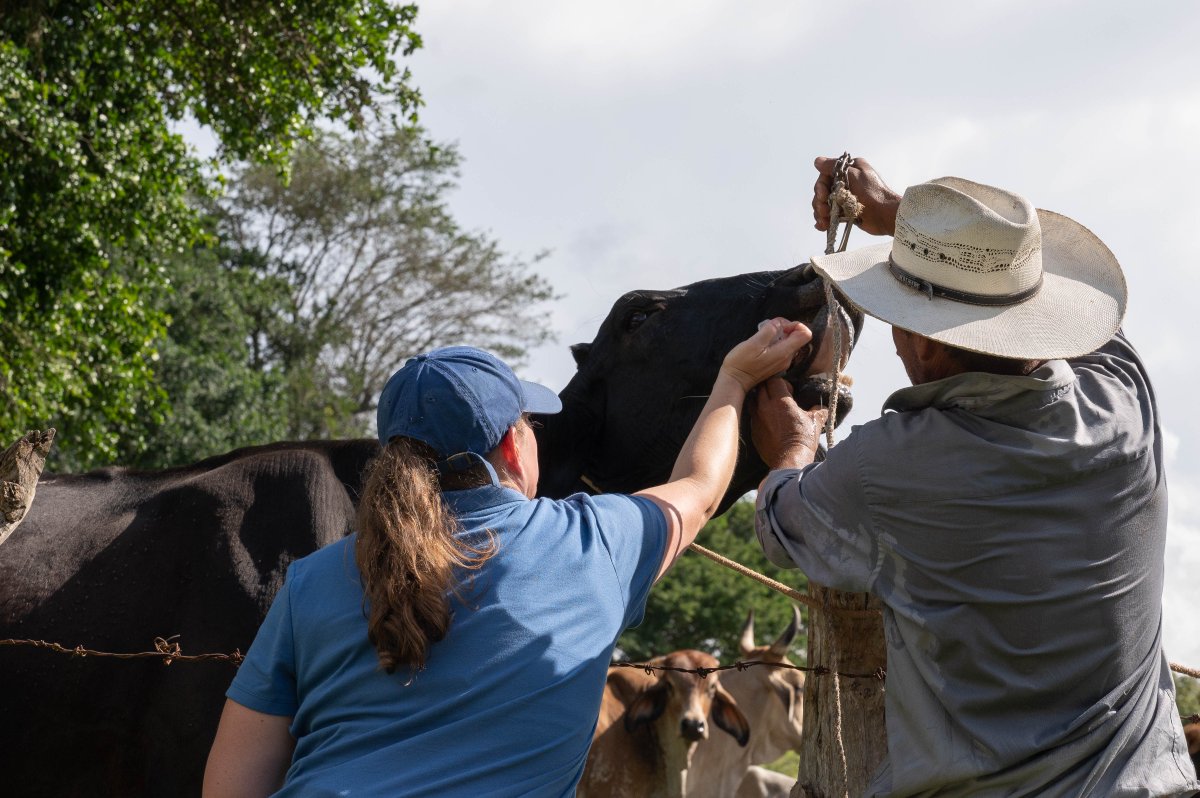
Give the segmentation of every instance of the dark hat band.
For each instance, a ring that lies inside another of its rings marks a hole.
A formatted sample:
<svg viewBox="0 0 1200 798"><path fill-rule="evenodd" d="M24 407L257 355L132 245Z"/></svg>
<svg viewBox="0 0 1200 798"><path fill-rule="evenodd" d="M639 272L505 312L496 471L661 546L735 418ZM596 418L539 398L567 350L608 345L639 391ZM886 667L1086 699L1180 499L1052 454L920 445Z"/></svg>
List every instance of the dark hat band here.
<svg viewBox="0 0 1200 798"><path fill-rule="evenodd" d="M1039 275L1038 283L1021 291L1003 295L983 294L956 290L941 286L916 276L899 266L889 254L889 271L895 279L909 287L926 294L931 301L936 296L963 303L984 306L1004 306L1018 304L1027 300L1037 294L1043 284L1043 277Z"/></svg>

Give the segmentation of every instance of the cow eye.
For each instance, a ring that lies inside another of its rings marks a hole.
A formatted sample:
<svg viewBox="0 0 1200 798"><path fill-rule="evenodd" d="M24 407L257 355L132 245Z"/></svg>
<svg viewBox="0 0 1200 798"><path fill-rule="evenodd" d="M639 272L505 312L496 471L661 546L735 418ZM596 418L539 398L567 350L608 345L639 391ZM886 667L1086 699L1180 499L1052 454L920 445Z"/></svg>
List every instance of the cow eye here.
<svg viewBox="0 0 1200 798"><path fill-rule="evenodd" d="M641 326L650 315L644 311L633 311L625 320L624 328L626 332L631 332Z"/></svg>

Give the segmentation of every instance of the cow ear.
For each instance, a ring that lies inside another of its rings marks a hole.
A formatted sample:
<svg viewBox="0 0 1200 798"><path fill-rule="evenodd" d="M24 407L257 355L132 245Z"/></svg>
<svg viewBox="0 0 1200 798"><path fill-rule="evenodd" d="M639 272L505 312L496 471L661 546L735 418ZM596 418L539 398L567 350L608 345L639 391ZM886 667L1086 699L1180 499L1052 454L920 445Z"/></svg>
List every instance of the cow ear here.
<svg viewBox="0 0 1200 798"><path fill-rule="evenodd" d="M569 347L577 367L582 367L590 355L592 343L577 343Z"/></svg>
<svg viewBox="0 0 1200 798"><path fill-rule="evenodd" d="M624 723L626 730L631 733L635 731L639 725L653 723L665 710L668 698L669 686L665 680L660 680L657 684L642 691L632 704L627 708Z"/></svg>
<svg viewBox="0 0 1200 798"><path fill-rule="evenodd" d="M745 747L749 741L750 733L750 726L748 720L738 707L731 694L722 686L718 684L712 703L711 715L717 726L731 735L741 747Z"/></svg>

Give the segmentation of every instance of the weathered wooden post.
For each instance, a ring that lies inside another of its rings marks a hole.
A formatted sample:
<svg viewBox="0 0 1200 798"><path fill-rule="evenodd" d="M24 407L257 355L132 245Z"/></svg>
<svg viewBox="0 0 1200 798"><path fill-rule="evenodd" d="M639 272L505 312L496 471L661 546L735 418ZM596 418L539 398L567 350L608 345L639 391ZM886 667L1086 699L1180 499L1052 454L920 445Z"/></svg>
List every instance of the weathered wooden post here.
<svg viewBox="0 0 1200 798"><path fill-rule="evenodd" d="M52 428L44 431L30 431L0 454L0 545L10 536L24 518L33 500L37 484L56 432Z"/></svg>
<svg viewBox="0 0 1200 798"><path fill-rule="evenodd" d="M833 673L806 678L803 733L797 782L791 798L833 798L846 795L856 798L863 794L886 752L886 735L884 723L884 681L877 678L834 678ZM879 600L867 594L837 592L810 582L810 596L826 609L809 609L808 664L850 674L874 674L887 665Z"/></svg>

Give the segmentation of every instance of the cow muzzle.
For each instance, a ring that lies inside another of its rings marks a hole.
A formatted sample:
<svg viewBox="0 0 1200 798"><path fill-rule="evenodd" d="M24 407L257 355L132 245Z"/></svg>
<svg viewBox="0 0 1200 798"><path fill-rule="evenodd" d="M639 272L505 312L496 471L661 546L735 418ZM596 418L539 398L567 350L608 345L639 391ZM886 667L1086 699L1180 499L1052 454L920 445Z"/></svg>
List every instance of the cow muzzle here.
<svg viewBox="0 0 1200 798"><path fill-rule="evenodd" d="M708 737L707 725L704 718L683 717L680 722L680 735L686 740L695 742Z"/></svg>

